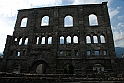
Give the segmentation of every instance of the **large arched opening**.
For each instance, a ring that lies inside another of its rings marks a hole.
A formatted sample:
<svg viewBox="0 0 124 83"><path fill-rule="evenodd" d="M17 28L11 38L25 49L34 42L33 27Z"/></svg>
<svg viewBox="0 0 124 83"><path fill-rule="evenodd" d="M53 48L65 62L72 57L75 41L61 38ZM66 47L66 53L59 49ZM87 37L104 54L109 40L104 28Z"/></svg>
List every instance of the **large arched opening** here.
<svg viewBox="0 0 124 83"><path fill-rule="evenodd" d="M104 66L103 66L100 64L94 64L93 69L94 74L95 73L99 73L104 72Z"/></svg>
<svg viewBox="0 0 124 83"><path fill-rule="evenodd" d="M47 69L50 69L49 65L44 61L42 60L37 60L39 61L35 61L31 66L30 69L30 73L41 74L45 74Z"/></svg>

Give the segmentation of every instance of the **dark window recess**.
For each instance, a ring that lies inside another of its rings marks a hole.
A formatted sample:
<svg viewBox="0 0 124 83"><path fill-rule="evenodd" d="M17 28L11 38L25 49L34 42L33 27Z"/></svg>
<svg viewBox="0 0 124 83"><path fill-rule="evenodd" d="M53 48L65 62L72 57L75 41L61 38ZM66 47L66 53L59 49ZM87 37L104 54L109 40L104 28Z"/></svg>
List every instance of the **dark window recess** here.
<svg viewBox="0 0 124 83"><path fill-rule="evenodd" d="M78 56L78 50L75 50L75 56Z"/></svg>
<svg viewBox="0 0 124 83"><path fill-rule="evenodd" d="M59 55L60 54L61 57L63 55L63 51L60 51Z"/></svg>
<svg viewBox="0 0 124 83"><path fill-rule="evenodd" d="M99 51L94 51L94 55L99 55Z"/></svg>
<svg viewBox="0 0 124 83"><path fill-rule="evenodd" d="M13 55L13 51L11 51L10 54L11 57Z"/></svg>
<svg viewBox="0 0 124 83"><path fill-rule="evenodd" d="M70 51L66 51L66 56L71 56L71 51L69 50Z"/></svg>
<svg viewBox="0 0 124 83"><path fill-rule="evenodd" d="M103 52L104 55L107 55L107 51L105 49Z"/></svg>

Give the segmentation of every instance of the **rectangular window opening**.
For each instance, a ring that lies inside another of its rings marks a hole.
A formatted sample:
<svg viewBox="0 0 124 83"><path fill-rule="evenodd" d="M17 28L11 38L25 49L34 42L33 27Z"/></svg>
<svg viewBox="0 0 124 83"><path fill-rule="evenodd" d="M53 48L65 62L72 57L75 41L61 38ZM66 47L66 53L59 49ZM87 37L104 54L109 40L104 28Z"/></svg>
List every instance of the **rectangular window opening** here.
<svg viewBox="0 0 124 83"><path fill-rule="evenodd" d="M90 56L91 55L91 51L89 49L87 52L87 56Z"/></svg>
<svg viewBox="0 0 124 83"><path fill-rule="evenodd" d="M94 55L99 55L99 51L94 51Z"/></svg>

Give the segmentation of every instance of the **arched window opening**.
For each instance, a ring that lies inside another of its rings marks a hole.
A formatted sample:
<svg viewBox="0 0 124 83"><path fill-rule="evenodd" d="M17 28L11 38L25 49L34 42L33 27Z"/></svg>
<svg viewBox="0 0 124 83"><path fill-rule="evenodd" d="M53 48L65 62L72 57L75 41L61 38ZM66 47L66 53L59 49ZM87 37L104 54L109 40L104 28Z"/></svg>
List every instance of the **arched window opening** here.
<svg viewBox="0 0 124 83"><path fill-rule="evenodd" d="M64 37L62 35L60 38L60 44L64 44Z"/></svg>
<svg viewBox="0 0 124 83"><path fill-rule="evenodd" d="M72 27L73 25L73 17L69 15L65 17L64 20L64 27Z"/></svg>
<svg viewBox="0 0 124 83"><path fill-rule="evenodd" d="M41 44L45 44L45 37L42 37L42 41Z"/></svg>
<svg viewBox="0 0 124 83"><path fill-rule="evenodd" d="M90 36L86 36L86 43L91 43L91 37Z"/></svg>
<svg viewBox="0 0 124 83"><path fill-rule="evenodd" d="M36 37L36 44L39 44L39 37Z"/></svg>
<svg viewBox="0 0 124 83"><path fill-rule="evenodd" d="M45 16L42 18L41 25L42 26L48 26L49 24L49 16Z"/></svg>
<svg viewBox="0 0 124 83"><path fill-rule="evenodd" d="M101 43L105 43L105 37L102 35L101 34L100 39Z"/></svg>
<svg viewBox="0 0 124 83"><path fill-rule="evenodd" d="M107 51L105 49L103 52L103 55L107 55Z"/></svg>
<svg viewBox="0 0 124 83"><path fill-rule="evenodd" d="M29 44L28 43L28 38L26 38L24 44L25 45Z"/></svg>
<svg viewBox="0 0 124 83"><path fill-rule="evenodd" d="M52 44L52 37L49 37L48 40L48 44Z"/></svg>
<svg viewBox="0 0 124 83"><path fill-rule="evenodd" d="M71 42L71 37L69 35L66 39L66 44L70 44Z"/></svg>
<svg viewBox="0 0 124 83"><path fill-rule="evenodd" d="M98 37L97 36L93 36L94 43L98 43Z"/></svg>
<svg viewBox="0 0 124 83"><path fill-rule="evenodd" d="M22 38L20 38L19 45L23 44L22 43Z"/></svg>
<svg viewBox="0 0 124 83"><path fill-rule="evenodd" d="M26 27L27 26L27 22L28 18L26 17L22 19L21 23L21 27Z"/></svg>
<svg viewBox="0 0 124 83"><path fill-rule="evenodd" d="M91 26L98 25L98 23L97 16L93 14L90 14L89 17L89 25Z"/></svg>
<svg viewBox="0 0 124 83"><path fill-rule="evenodd" d="M78 43L78 36L74 36L73 39L73 43Z"/></svg>

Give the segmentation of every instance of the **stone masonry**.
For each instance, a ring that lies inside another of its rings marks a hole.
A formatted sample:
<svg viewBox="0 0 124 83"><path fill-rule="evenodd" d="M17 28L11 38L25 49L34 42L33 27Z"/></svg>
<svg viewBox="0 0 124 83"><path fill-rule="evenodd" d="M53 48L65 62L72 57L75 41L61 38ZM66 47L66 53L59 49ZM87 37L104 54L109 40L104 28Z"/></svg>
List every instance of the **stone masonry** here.
<svg viewBox="0 0 124 83"><path fill-rule="evenodd" d="M36 8L19 10L13 34L12 36L8 35L7 38L5 47L4 52L4 56L2 60L2 72L15 73L19 73L52 74L81 74L100 73L98 72L107 73L116 73L117 71L117 67L115 51L114 46L113 37L111 28L109 15L108 13L107 2L102 2L102 4L91 4L81 5L59 6L50 7ZM72 20L72 25L70 26L66 26L65 21L66 17L70 16ZM42 19L47 16L48 18L48 25L42 26ZM22 22L26 17L27 21L27 22L25 27L22 27ZM95 17L95 21L91 20L93 18L89 19L91 14L94 19ZM91 22L92 21L97 24L92 25Z"/></svg>

